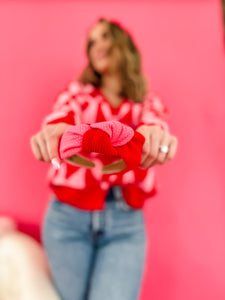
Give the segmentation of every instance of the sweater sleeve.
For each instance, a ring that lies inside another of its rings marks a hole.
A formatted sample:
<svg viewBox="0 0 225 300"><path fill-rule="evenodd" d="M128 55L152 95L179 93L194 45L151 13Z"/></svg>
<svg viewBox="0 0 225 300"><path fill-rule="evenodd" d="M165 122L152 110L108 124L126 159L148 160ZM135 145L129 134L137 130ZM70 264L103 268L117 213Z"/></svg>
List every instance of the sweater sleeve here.
<svg viewBox="0 0 225 300"><path fill-rule="evenodd" d="M142 105L142 109L140 121L138 126L145 125L157 125L161 126L164 130L168 131L169 129L166 119L168 112L166 108L163 104L159 95L155 93L151 93L147 94L144 99Z"/></svg>
<svg viewBox="0 0 225 300"><path fill-rule="evenodd" d="M82 121L80 121L81 117L81 108L78 100L82 87L80 83L74 82L70 82L57 96L55 100L55 101L52 112L45 117L43 121L42 126L43 127L49 124L55 124L60 122L64 122L73 125L78 124Z"/></svg>

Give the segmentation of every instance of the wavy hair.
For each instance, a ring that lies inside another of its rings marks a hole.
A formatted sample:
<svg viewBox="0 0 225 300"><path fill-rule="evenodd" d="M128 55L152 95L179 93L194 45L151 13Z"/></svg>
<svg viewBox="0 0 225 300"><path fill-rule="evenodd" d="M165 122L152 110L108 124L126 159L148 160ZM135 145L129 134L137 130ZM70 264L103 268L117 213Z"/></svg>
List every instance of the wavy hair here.
<svg viewBox="0 0 225 300"><path fill-rule="evenodd" d="M122 97L130 99L136 102L142 102L143 99L146 92L146 81L141 69L141 57L140 53L135 44L131 36L119 23L105 19L106 18L102 18L97 21L107 24L112 41L113 47L117 47L120 51L122 58L122 62L120 66L120 72L122 80L122 89L120 95ZM84 69L78 80L84 84L90 83L97 87L101 87L101 75L92 67L90 59L88 65ZM87 41L86 52L88 59L89 57L90 43Z"/></svg>

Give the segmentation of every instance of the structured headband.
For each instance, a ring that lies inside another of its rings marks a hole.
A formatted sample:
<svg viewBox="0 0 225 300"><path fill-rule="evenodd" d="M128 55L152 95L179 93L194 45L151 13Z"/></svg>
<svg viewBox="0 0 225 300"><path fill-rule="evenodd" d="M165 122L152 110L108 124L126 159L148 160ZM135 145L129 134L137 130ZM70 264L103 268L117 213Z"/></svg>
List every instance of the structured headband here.
<svg viewBox="0 0 225 300"><path fill-rule="evenodd" d="M103 154L108 157L122 159L122 163L121 163L118 171L125 169L133 169L138 167L141 161L141 157L142 149L145 139L141 134L129 127L117 121L107 121L91 124L82 124L68 127L61 139L60 146L60 155L62 159L87 167L94 167L94 164L89 160L79 155L83 152L87 154L95 152ZM108 171L110 172L110 167Z"/></svg>

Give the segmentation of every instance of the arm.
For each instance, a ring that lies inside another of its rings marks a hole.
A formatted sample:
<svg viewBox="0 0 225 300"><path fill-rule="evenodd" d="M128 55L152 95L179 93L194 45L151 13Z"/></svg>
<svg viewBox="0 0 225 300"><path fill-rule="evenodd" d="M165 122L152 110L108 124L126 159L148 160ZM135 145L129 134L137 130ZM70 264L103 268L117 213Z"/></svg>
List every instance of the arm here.
<svg viewBox="0 0 225 300"><path fill-rule="evenodd" d="M171 160L175 156L178 142L176 137L172 135L168 132L168 126L165 120L166 114L166 110L161 101L158 95L151 94L147 96L143 102L142 111L141 121L137 129L138 132L142 134L145 138L145 142L143 146L142 153L142 157L140 167L145 168L149 168L157 164L164 164ZM163 152L163 149L159 147L163 145L168 147L168 153Z"/></svg>
<svg viewBox="0 0 225 300"><path fill-rule="evenodd" d="M61 137L67 128L70 126L80 122L80 113L81 111L78 102L76 101L76 97L79 93L79 85L77 84L76 94L74 91L74 82L73 85L71 84L62 92L58 96L54 105L53 110L44 120L42 125L42 129L38 133L31 137L31 145L32 151L36 159L46 162L53 162L53 163L57 169L60 165L59 146L59 142Z"/></svg>

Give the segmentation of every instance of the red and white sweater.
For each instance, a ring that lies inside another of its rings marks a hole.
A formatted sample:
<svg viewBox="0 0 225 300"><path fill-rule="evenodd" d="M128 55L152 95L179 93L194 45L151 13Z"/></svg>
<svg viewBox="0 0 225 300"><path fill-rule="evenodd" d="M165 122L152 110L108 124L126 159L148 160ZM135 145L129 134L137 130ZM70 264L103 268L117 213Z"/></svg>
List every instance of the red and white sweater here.
<svg viewBox="0 0 225 300"><path fill-rule="evenodd" d="M100 210L104 209L104 204L107 193L111 186L116 185L121 186L124 199L130 206L137 209L142 207L145 201L153 195L156 191L155 171L154 168L144 169L137 168L121 174L101 174L96 168L90 169L74 166L63 162L57 171L51 166L48 175L48 182L54 193L60 201L85 210ZM114 120L118 121L135 129L142 124L151 125L160 125L163 129L168 130L167 124L165 121L166 110L161 101L158 95L153 93L147 94L142 103L136 103L126 98L119 107L113 108L103 95L99 89L90 84L85 85L73 81L68 84L67 88L58 95L56 102L53 108L53 112L44 119L43 126L60 122L68 123L72 125L83 124L90 124L94 123Z"/></svg>

